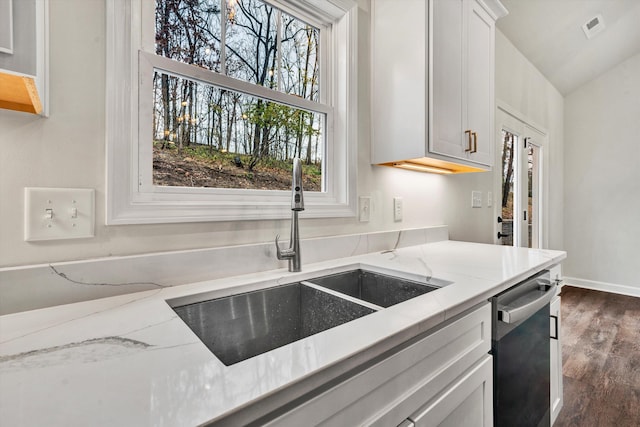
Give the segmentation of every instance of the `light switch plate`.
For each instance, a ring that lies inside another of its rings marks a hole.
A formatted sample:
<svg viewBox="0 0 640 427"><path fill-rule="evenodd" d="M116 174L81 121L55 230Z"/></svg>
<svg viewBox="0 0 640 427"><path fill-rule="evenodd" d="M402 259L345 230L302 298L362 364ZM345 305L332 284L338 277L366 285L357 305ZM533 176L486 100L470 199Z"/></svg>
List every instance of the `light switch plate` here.
<svg viewBox="0 0 640 427"><path fill-rule="evenodd" d="M24 197L24 241L38 241L94 237L95 190L79 188L44 188L26 187Z"/></svg>

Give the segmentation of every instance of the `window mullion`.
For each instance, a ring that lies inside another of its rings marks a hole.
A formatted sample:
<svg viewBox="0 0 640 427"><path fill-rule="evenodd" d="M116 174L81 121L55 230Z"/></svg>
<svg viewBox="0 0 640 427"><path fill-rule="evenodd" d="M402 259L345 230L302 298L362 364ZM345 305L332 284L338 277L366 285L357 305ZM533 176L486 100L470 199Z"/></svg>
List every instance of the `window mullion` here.
<svg viewBox="0 0 640 427"><path fill-rule="evenodd" d="M277 10L276 21L276 64L277 70L273 70L277 73L277 90L281 92L283 91L282 83L283 77L281 62L282 56L281 48L282 36L282 12L279 10Z"/></svg>
<svg viewBox="0 0 640 427"><path fill-rule="evenodd" d="M227 0L220 0L220 7L221 15L220 22L221 20L220 55L220 62L221 60L220 70L221 74L225 75L227 74L226 65L226 39L227 17Z"/></svg>
<svg viewBox="0 0 640 427"><path fill-rule="evenodd" d="M277 91L227 76L193 65L141 51L140 55L148 61L152 67L163 72L183 78L200 82L242 93L309 111L330 114L333 110L331 106L323 103L313 101L293 95Z"/></svg>

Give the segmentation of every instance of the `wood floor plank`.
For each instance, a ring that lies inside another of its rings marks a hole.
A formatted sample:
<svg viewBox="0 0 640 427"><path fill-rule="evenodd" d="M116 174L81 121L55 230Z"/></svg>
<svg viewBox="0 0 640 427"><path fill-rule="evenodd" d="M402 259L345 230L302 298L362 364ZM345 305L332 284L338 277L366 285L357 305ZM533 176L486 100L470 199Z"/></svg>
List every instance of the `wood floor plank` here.
<svg viewBox="0 0 640 427"><path fill-rule="evenodd" d="M593 393L593 386L574 379L570 377L563 378L564 394L564 405L553 427L562 427L589 426L589 420L587 410L590 404ZM571 411L566 409L571 407Z"/></svg>
<svg viewBox="0 0 640 427"><path fill-rule="evenodd" d="M566 286L562 290L562 313L564 404L554 427L574 426L579 427L640 427L640 298L631 297Z"/></svg>

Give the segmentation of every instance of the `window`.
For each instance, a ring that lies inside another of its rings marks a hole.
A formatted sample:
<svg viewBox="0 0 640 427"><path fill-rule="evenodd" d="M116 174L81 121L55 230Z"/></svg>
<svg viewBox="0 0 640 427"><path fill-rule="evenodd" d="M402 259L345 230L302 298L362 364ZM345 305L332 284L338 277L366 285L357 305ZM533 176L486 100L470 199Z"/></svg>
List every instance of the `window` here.
<svg viewBox="0 0 640 427"><path fill-rule="evenodd" d="M355 45L355 2L344 0L334 2L239 0L158 0L154 2L138 0L108 1L107 92L107 223L114 224L285 218L290 215L289 168L291 157L303 158L307 207L306 217L354 216L355 212Z"/></svg>

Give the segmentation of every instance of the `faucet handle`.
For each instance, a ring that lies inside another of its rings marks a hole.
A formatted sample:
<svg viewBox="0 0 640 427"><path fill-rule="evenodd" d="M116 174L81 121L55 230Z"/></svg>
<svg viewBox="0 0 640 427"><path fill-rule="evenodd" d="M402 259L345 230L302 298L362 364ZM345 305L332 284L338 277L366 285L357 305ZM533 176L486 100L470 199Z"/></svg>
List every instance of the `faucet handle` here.
<svg viewBox="0 0 640 427"><path fill-rule="evenodd" d="M292 248L286 249L280 249L279 243L279 234L277 234L275 239L276 251L277 259L282 260L287 260L292 258L295 256L295 252Z"/></svg>

